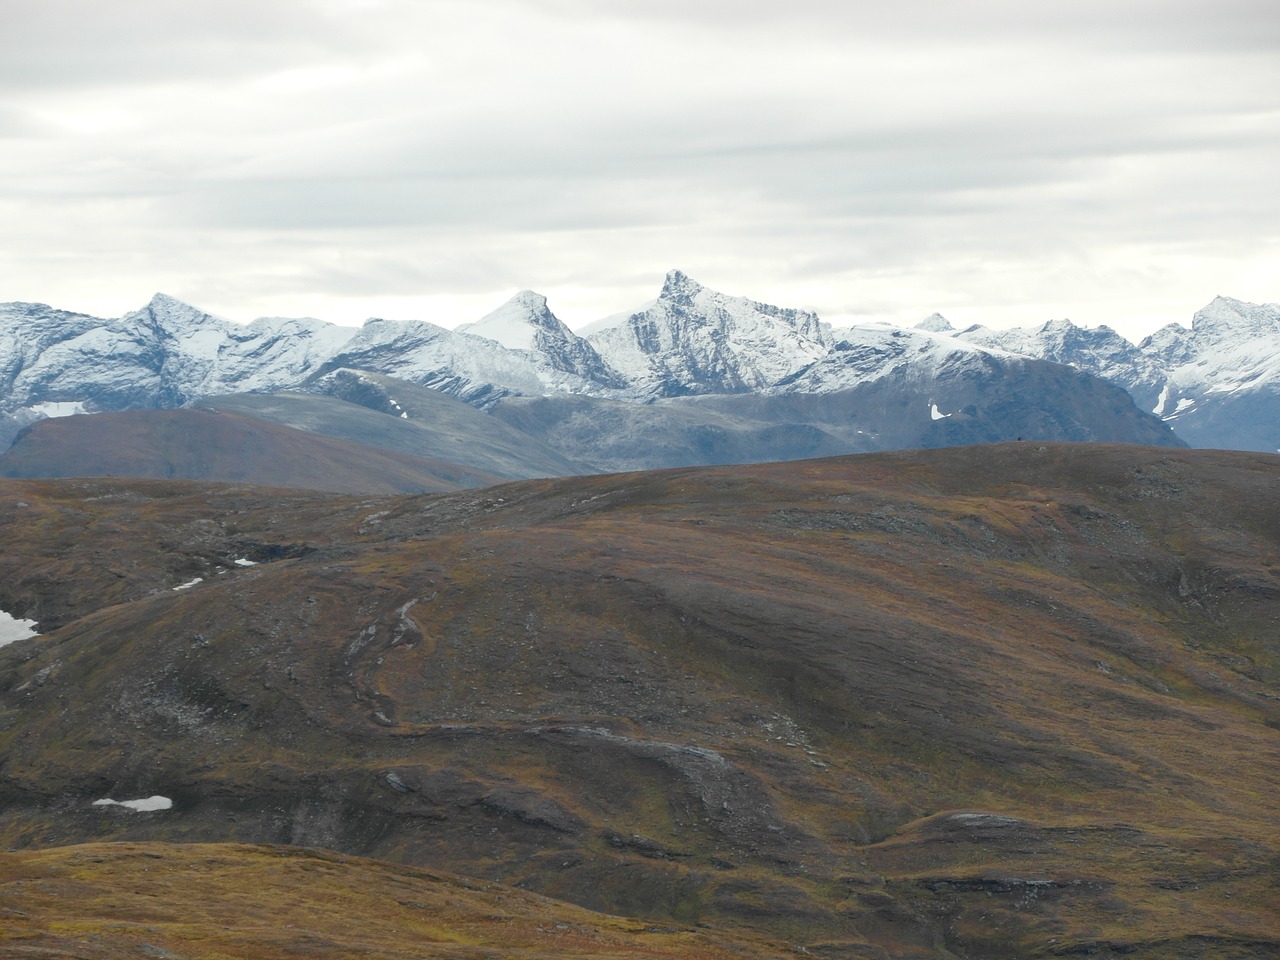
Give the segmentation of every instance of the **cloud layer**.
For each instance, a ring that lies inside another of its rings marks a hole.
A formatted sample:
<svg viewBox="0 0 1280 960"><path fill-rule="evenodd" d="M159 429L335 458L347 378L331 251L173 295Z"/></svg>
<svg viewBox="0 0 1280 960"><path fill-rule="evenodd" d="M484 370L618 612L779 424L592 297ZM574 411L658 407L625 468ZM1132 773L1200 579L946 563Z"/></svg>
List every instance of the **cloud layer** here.
<svg viewBox="0 0 1280 960"><path fill-rule="evenodd" d="M938 309L960 323L1029 324L1056 317L1113 325L1134 337L1189 314L1218 293L1254 300L1280 300L1280 92L1280 22L1271 3L1147 0L869 4L804 0L786 6L747 0L267 0L177 4L155 1L11 0L0 45L0 215L10 227L0 248L1 299L36 299L95 313L122 313L161 289L236 319L300 312L351 324L373 314L454 324L474 319L522 287L536 287L571 325L635 305L655 294L665 269L678 266L714 288L786 305L811 306L837 325L876 318L911 323Z"/></svg>

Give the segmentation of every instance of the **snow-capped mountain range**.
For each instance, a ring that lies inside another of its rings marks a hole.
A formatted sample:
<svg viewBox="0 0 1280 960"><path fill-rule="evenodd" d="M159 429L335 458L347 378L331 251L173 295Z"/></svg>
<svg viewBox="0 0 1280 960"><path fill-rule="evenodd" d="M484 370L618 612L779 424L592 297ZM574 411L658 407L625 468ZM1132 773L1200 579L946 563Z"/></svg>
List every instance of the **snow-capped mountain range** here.
<svg viewBox="0 0 1280 960"><path fill-rule="evenodd" d="M944 331L957 340L1074 366L1124 387L1141 409L1150 411L1172 426L1176 433L1191 446L1280 452L1280 304L1253 304L1219 296L1194 315L1190 328L1174 323L1161 328L1135 346L1106 326L1086 330L1067 321L1051 321L1035 329L992 330L979 326L960 331Z"/></svg>
<svg viewBox="0 0 1280 960"><path fill-rule="evenodd" d="M1196 315L1190 329L1171 324L1136 346L1105 327L1086 329L1058 320L1030 330L954 329L938 314L909 330L874 324L835 331L810 311L781 308L711 291L677 270L670 272L657 298L635 311L605 318L576 335L551 312L544 296L524 290L481 320L450 330L426 322L373 319L356 329L309 319L264 318L241 326L159 293L142 309L115 319L101 319L31 303L0 303L0 415L7 417L9 435L41 417L68 413L185 406L214 395L306 390L337 369L369 370L428 386L486 410L514 397L574 396L632 403L705 395L803 396L833 394L891 381L911 396L912 414L936 421L960 413L960 398L948 405L946 385L1005 375L1028 359L1068 365L1125 388L1140 408L1166 420L1190 443L1275 451L1280 445L1280 417L1251 412L1273 410L1280 399L1280 307L1218 299ZM1245 426L1235 433L1224 427L1223 411Z"/></svg>
<svg viewBox="0 0 1280 960"><path fill-rule="evenodd" d="M780 308L710 291L676 270L670 273L658 298L637 311L604 321L587 337L576 335L549 310L544 296L524 290L484 318L451 331L430 323L371 319L358 329L313 320L265 318L241 326L159 293L141 310L113 319L100 319L28 303L0 304L0 411L29 419L55 412L181 406L208 395L295 389L333 369L346 368L374 370L435 388L481 407L509 395L581 394L633 401L680 395L766 391L827 355L832 347L830 330L812 313Z"/></svg>
<svg viewBox="0 0 1280 960"><path fill-rule="evenodd" d="M632 313L610 317L587 328L588 341L610 365L621 373L630 387L630 392L645 398L699 394L765 391L828 354L832 341L829 329L812 312L781 308L709 290L679 271L670 271L658 298Z"/></svg>

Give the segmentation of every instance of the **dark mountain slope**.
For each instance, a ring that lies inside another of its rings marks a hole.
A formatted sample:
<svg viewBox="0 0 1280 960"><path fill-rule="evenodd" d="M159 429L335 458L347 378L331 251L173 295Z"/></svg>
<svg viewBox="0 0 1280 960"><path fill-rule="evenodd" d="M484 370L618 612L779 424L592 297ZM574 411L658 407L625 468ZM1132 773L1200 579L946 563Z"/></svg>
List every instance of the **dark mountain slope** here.
<svg viewBox="0 0 1280 960"><path fill-rule="evenodd" d="M419 455L427 455L476 468L509 479L572 475L583 472L582 468L534 439L481 411L436 390L385 375L366 371L339 370L307 383L309 403L300 394L254 395L212 398L207 404L253 415L303 429ZM370 413L389 415L382 419L371 418ZM355 411L346 403L363 409Z"/></svg>
<svg viewBox="0 0 1280 960"><path fill-rule="evenodd" d="M152 477L252 483L333 491L380 493L441 491L490 485L500 478L473 468L318 435L238 414L183 409L175 410L139 410L42 420L28 428L0 458L0 477L63 477L86 476Z"/></svg>
<svg viewBox="0 0 1280 960"><path fill-rule="evenodd" d="M577 461L602 470L652 469L661 467L763 462L907 448L930 448L1011 440L1131 442L1182 447L1182 442L1155 417L1138 410L1123 389L1065 366L1020 358L979 357L964 364L945 365L929 377L917 376L904 364L879 379L834 392L677 397L641 404L577 396L507 397L489 408L492 415ZM842 356L839 349L823 363L829 376Z"/></svg>
<svg viewBox="0 0 1280 960"><path fill-rule="evenodd" d="M479 420L459 426L446 417L429 416L411 421L365 405L374 398L356 402L331 397L292 393L288 394L244 394L214 397L199 402L194 409L232 413L303 431L415 457L425 457L505 480L577 474L584 471L534 438L520 433L485 413L451 400ZM394 390L397 397L406 391Z"/></svg>
<svg viewBox="0 0 1280 960"><path fill-rule="evenodd" d="M475 493L355 499L161 482L12 481L0 487L0 609L40 622L47 635L0 649L0 837L11 846L107 839L267 841L319 845L508 882L607 911L760 931L829 957L1275 956L1279 950L1274 884L1280 799L1280 517L1274 509L1280 461L1270 456L1111 446L1012 444L783 464L524 482ZM145 814L92 802L168 796L174 808Z"/></svg>

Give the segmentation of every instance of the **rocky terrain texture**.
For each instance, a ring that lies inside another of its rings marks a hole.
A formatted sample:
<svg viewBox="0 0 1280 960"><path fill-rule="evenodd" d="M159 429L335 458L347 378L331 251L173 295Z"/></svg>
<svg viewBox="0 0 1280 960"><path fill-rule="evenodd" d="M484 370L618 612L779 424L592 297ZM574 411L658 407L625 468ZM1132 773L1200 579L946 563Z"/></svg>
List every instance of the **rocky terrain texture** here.
<svg viewBox="0 0 1280 960"><path fill-rule="evenodd" d="M1012 443L785 463L531 481L438 496L341 496L159 480L11 480L0 483L0 611L37 622L40 635L0 646L0 845L0 875L22 920L0 931L35 956L100 956L66 937L148 905L137 941L181 955L214 955L210 946L181 945L163 896L129 857L159 856L178 892L205 858L215 878L204 918L225 916L235 875L280 903L271 931L221 933L279 944L287 924L339 942L329 915L384 889L399 904L435 904L420 871L459 873L503 899L486 901L468 948L423 945L423 956L509 956L491 939L508 930L547 946L517 888L666 932L660 942L629 926L629 944L674 956L697 930L710 947L847 958L1280 957L1276 823L1280 821L1280 461L1269 455L1115 446ZM629 955L576 940L560 956ZM620 920L553 921L606 933ZM331 956L398 956L353 946L330 948ZM158 797L171 803L135 810L120 803ZM328 886L307 891L306 870Z"/></svg>

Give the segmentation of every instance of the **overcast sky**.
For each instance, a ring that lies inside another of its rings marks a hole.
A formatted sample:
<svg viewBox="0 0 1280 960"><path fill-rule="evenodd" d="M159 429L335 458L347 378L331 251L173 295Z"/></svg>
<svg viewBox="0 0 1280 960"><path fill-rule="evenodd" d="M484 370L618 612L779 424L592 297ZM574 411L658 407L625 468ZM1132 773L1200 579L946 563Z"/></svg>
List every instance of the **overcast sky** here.
<svg viewBox="0 0 1280 960"><path fill-rule="evenodd" d="M1134 338L1191 315L1218 293L1260 303L1280 300L1280 8L1274 0L770 0L0 0L0 300L32 300L111 317L141 306L158 289L235 320L301 314L353 325L372 315L453 325L478 318L524 287L546 294L554 311L573 327L652 299L673 266L715 289L785 306L809 306L838 326L877 319L912 325L937 310L957 324L1029 325L1064 316L1089 327L1105 323Z"/></svg>

